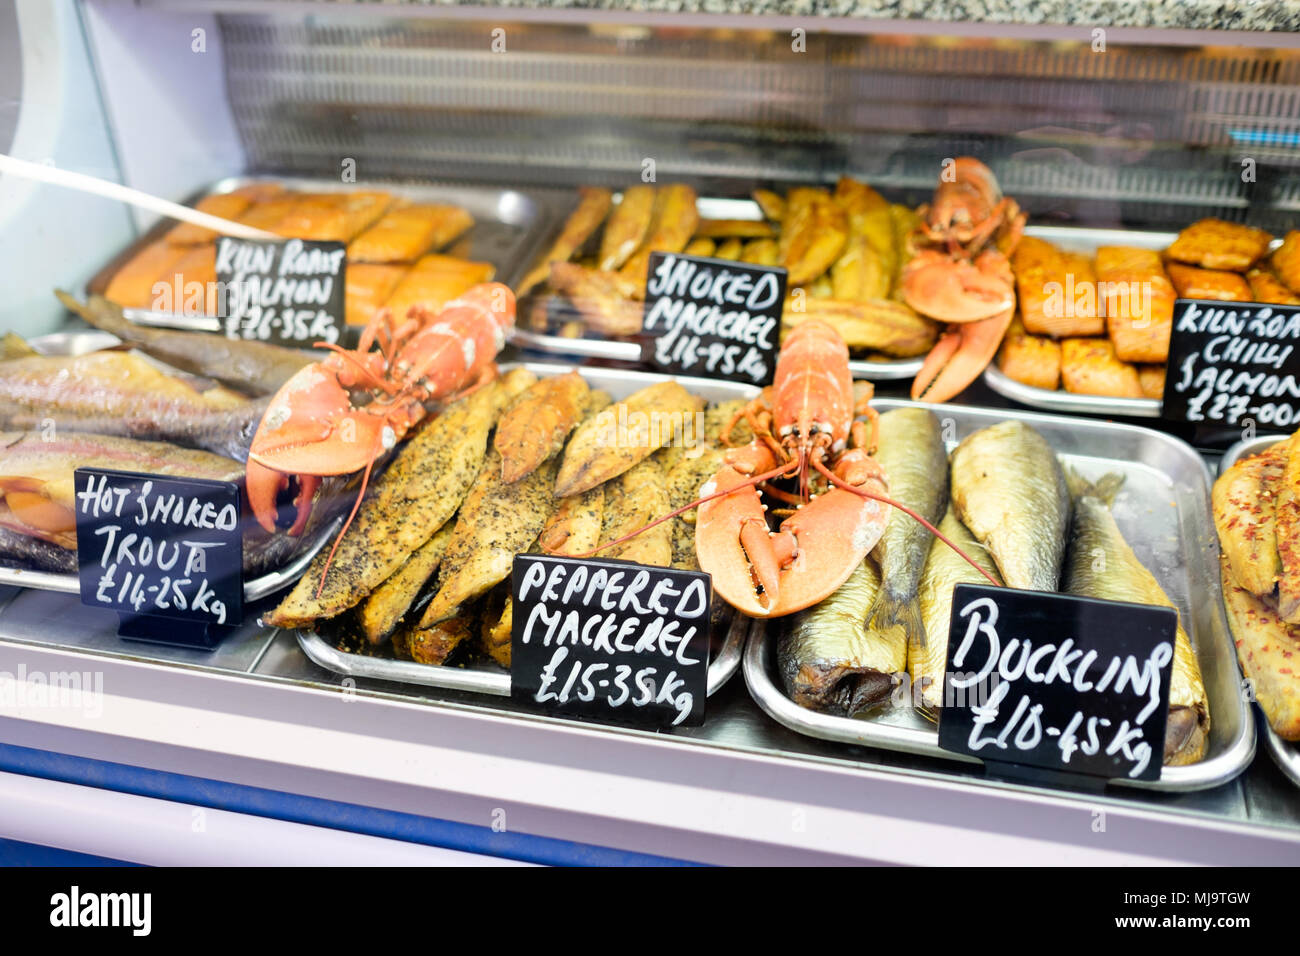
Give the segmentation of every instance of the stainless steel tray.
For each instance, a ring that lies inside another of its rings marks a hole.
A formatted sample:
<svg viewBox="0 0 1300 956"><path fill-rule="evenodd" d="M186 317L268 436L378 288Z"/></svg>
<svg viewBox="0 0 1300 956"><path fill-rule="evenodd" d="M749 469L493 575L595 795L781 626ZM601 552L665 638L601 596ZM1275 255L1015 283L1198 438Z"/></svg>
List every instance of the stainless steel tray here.
<svg viewBox="0 0 1300 956"><path fill-rule="evenodd" d="M990 364L983 373L983 379L989 388L1006 398L1027 406L1060 412L1071 412L1102 416L1115 416L1159 418L1163 401L1155 399L1121 398L1073 393L1062 390L1051 391L1020 383L1006 376L995 364Z"/></svg>
<svg viewBox="0 0 1300 956"><path fill-rule="evenodd" d="M503 669L487 664L473 668L431 666L392 658L361 655L339 650L312 630L302 629L295 632L303 652L321 667L342 674L505 696L510 694L509 673ZM710 662L708 684L710 695L726 682L739 666L743 641L749 629L750 619L737 613L733 615L731 625L716 657ZM640 389L671 377L659 373L576 367L591 387L604 389L615 399L622 399ZM711 402L754 398L760 391L756 387L739 383L676 375L676 380L691 392ZM541 377L560 375L575 369L571 364L529 362L502 363L503 371L523 366Z"/></svg>
<svg viewBox="0 0 1300 956"><path fill-rule="evenodd" d="M314 662L332 672L358 678L368 678L471 692L503 697L511 696L511 683L509 671L490 663L481 663L470 667L436 666L388 658L353 654L334 647L314 631L299 630L295 632L300 648ZM707 676L707 693L710 697L733 676L740 665L744 643L754 621L736 612L721 646L710 661Z"/></svg>
<svg viewBox="0 0 1300 956"><path fill-rule="evenodd" d="M1269 754L1279 768L1296 786L1300 787L1300 744L1284 740L1273 730L1265 716L1261 713L1260 726ZM1242 458L1262 452L1284 439L1276 435L1271 436L1260 436L1238 442L1228 448L1221 460L1219 472L1221 474Z"/></svg>
<svg viewBox="0 0 1300 956"><path fill-rule="evenodd" d="M492 263L496 268L496 279L512 287L533 257L550 224L551 206L533 192L497 187L376 181L343 185L338 180L286 177L270 174L227 177L188 198L190 206L207 195L229 192L251 183L272 181L292 190L318 192L345 192L374 188L384 189L397 196L415 201L455 204L469 210L476 222L468 234L467 258ZM119 254L87 282L86 292L102 293L115 272L146 245L162 237L175 223L169 219L161 221ZM142 324L206 331L221 331L220 321L212 317L179 315L138 309L126 309L124 315Z"/></svg>
<svg viewBox="0 0 1300 956"><path fill-rule="evenodd" d="M512 341L521 348L552 354L599 358L634 363L642 362L642 345L636 341L590 338L569 338L517 327L512 335ZM878 361L850 360L850 368L854 378L878 381L912 378L921 370L923 358ZM697 208L702 218L716 219L759 220L763 218L758 206L753 200L710 197L700 197L697 201ZM552 232L560 227L557 222ZM532 258L526 264L532 266Z"/></svg>
<svg viewBox="0 0 1300 956"><path fill-rule="evenodd" d="M1153 572L1177 608L1198 655L1210 704L1211 735L1206 759L1194 765L1163 768L1159 781L1112 781L1119 785L1178 792L1215 787L1231 779L1248 765L1256 748L1252 712L1240 693L1235 649L1227 628L1218 575L1218 547L1209 509L1210 474L1203 460L1190 446L1171 436L1136 426L1008 410L979 409L947 404L937 412L956 426L953 444L974 431L1007 419L1020 419L1038 429L1068 465L1093 479L1111 470L1123 472L1126 480L1113 508L1116 520L1139 559ZM742 667L753 699L774 719L797 732L825 739L952 760L962 759L939 748L936 728L908 706L886 708L882 713L853 720L803 709L787 698L774 677L772 642L759 627L752 634ZM872 404L881 411L916 403L881 398Z"/></svg>
<svg viewBox="0 0 1300 956"><path fill-rule="evenodd" d="M319 529L309 545L288 564L277 570L244 582L244 601L252 602L283 589L300 577L314 556L328 541L341 524L341 517ZM119 340L107 332L91 331L54 333L28 340L28 344L39 353L51 355L80 355L121 344ZM81 592L77 574L20 569L0 566L0 585L8 585L74 594Z"/></svg>

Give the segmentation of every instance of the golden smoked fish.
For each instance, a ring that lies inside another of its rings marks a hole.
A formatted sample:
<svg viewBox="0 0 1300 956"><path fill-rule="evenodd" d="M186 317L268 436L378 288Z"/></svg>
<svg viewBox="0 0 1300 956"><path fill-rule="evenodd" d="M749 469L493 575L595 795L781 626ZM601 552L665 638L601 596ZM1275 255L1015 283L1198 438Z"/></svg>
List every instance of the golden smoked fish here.
<svg viewBox="0 0 1300 956"><path fill-rule="evenodd" d="M668 493L663 470L657 461L647 458L606 484L601 539L602 545L614 541L640 528L670 511ZM603 557L632 561L656 567L669 567L673 558L671 522L665 522L641 533L627 541L601 552Z"/></svg>
<svg viewBox="0 0 1300 956"><path fill-rule="evenodd" d="M454 616L461 605L484 594L509 576L516 555L526 550L542 531L554 505L551 494L557 462L552 457L521 479L507 483L502 477L500 456L494 450L489 453L476 482L460 509L453 534L442 560L438 590L422 615L419 627L426 628Z"/></svg>
<svg viewBox="0 0 1300 956"><path fill-rule="evenodd" d="M534 471L541 463L562 450L569 434L583 417L588 391L587 385L576 370L563 375L541 379L519 396L503 414L494 435L494 447L501 460L502 478L507 484L517 481Z"/></svg>
<svg viewBox="0 0 1300 956"><path fill-rule="evenodd" d="M951 494L956 513L977 540L988 549L1008 587L1054 592L1058 589L1070 518L1070 495L1060 463L1050 445L1033 428L1017 420L1008 420L971 434L958 445L951 458Z"/></svg>
<svg viewBox="0 0 1300 956"><path fill-rule="evenodd" d="M1300 660L1300 628L1289 625L1278 617L1275 600L1271 597L1259 597L1235 581L1227 563L1222 560L1222 583L1228 620L1243 671L1253 684L1254 694L1274 731L1286 741L1300 741L1300 670L1294 662Z"/></svg>
<svg viewBox="0 0 1300 956"><path fill-rule="evenodd" d="M363 602L357 611L358 623L370 644L379 644L391 634L411 607L425 584L439 567L451 536L453 524L448 522L406 560L399 569L375 589Z"/></svg>
<svg viewBox="0 0 1300 956"><path fill-rule="evenodd" d="M777 667L787 693L800 706L841 716L851 716L886 703L906 666L906 644L868 631L864 623L867 612L881 584L881 574L875 562L869 555L838 590L820 603L793 616L777 643Z"/></svg>
<svg viewBox="0 0 1300 956"><path fill-rule="evenodd" d="M202 451L179 448L174 445L53 429L46 432L0 432L0 524L15 532L42 539L71 551L76 549L74 475L77 468L105 468L157 474L163 476L231 481L242 480L243 468L238 461Z"/></svg>
<svg viewBox="0 0 1300 956"><path fill-rule="evenodd" d="M587 490L625 472L657 450L683 434L694 413L703 409L703 401L692 395L676 381L669 380L651 385L585 419L572 434L565 449L556 482L555 497L567 497Z"/></svg>
<svg viewBox="0 0 1300 956"><path fill-rule="evenodd" d="M948 506L948 461L939 420L931 411L920 408L899 408L879 416L879 443L876 459L884 469L890 497L914 510L933 525L940 520ZM904 512L890 507L885 530L872 552L881 567L882 584L867 615L867 628L888 639L901 642L904 648L925 645L925 631L917 599L917 590L933 538L928 529Z"/></svg>
<svg viewBox="0 0 1300 956"><path fill-rule="evenodd" d="M549 276L553 262L567 262L604 221L609 212L613 197L608 189L585 187L579 189L580 199L578 205L566 220L559 236L543 258L521 282L516 291L520 299Z"/></svg>
<svg viewBox="0 0 1300 956"><path fill-rule="evenodd" d="M913 704L921 714L931 720L936 720L943 703L944 674L946 669L953 588L960 583L987 585L988 581L942 541L933 538L917 591L925 642L908 644L908 670L911 683ZM994 562L949 507L938 527L940 531L996 579L998 575Z"/></svg>
<svg viewBox="0 0 1300 956"><path fill-rule="evenodd" d="M1280 567L1277 580L1278 614L1287 624L1300 624L1300 440L1293 436L1285 442L1283 452L1284 462L1281 476L1276 485L1276 539L1280 562Z"/></svg>
<svg viewBox="0 0 1300 956"><path fill-rule="evenodd" d="M650 226L655 199L655 187L647 185L628 187L623 193L619 203L610 216L604 231L597 263L601 271L616 271L622 267L641 244Z"/></svg>
<svg viewBox="0 0 1300 956"><path fill-rule="evenodd" d="M1168 607L1175 607L1150 571L1137 558L1120 531L1109 508L1124 478L1112 473L1092 484L1072 473L1070 481L1074 499L1074 512L1066 574L1066 591L1071 594L1107 600ZM1207 748L1210 726L1209 706L1199 664L1180 617L1174 647L1163 763L1172 767L1201 761Z"/></svg>
<svg viewBox="0 0 1300 956"><path fill-rule="evenodd" d="M1255 596L1270 595L1275 589L1283 568L1278 546L1276 492L1284 473L1290 441L1283 441L1262 453L1237 461L1215 481L1212 493L1213 516L1222 552L1237 583Z"/></svg>
<svg viewBox="0 0 1300 956"><path fill-rule="evenodd" d="M505 377L491 383L449 406L443 413L423 427L401 447L388 470L373 483L346 536L341 539L328 573L321 582L329 551L324 548L280 605L263 617L267 623L281 627L302 627L318 619L331 618L353 607L386 580L458 510L483 465L488 436L497 415L511 394ZM521 389L532 383L515 380Z"/></svg>

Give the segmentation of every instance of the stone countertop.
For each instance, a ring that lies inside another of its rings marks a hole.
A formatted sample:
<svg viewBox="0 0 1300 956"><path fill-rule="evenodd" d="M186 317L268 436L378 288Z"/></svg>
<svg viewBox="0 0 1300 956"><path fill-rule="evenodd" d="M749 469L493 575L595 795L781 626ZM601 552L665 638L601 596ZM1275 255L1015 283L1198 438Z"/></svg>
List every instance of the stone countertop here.
<svg viewBox="0 0 1300 956"><path fill-rule="evenodd" d="M1004 24L1041 24L1140 28L1300 32L1300 0L366 0L373 3L392 3L429 6L466 6L524 9L596 10L625 13L703 14L902 20Z"/></svg>

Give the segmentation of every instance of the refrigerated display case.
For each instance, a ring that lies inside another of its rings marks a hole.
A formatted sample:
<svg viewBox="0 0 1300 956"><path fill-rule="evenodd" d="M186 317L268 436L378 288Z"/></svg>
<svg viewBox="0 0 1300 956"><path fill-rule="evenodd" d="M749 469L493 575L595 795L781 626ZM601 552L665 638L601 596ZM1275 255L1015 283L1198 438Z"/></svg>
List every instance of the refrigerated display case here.
<svg viewBox="0 0 1300 956"><path fill-rule="evenodd" d="M14 157L83 172L181 203L263 181L319 193L371 189L469 208L477 222L463 256L492 263L497 279L514 286L547 250L585 189L688 182L713 219L763 220L751 192L826 185L851 175L904 207L927 202L951 157L976 156L1028 215L1031 237L1092 236L1090 248L1121 235L1156 250L1191 222L1213 216L1281 235L1296 227L1300 198L1300 15L1291 3L1217 4L895 4L480 4L0 0L0 66L0 148ZM1035 418L1003 391L977 380L954 401L954 439L1005 416L1034 422L1071 461L1134 461L1132 482L1153 481L1177 499L1175 516L1132 547L1151 561L1174 539L1172 599L1193 626L1215 719L1203 765L1173 768L1155 788L1064 788L997 775L938 753L921 721L812 721L777 688L770 633L739 615L716 647L704 725L655 732L543 715L500 694L507 674L449 667L446 681L413 681L313 634L261 624L284 594L250 593L243 624L212 649L123 641L115 613L81 605L74 576L9 569L0 588L0 671L9 679L0 717L0 836L139 862L337 860L498 859L558 863L685 861L711 863L1294 863L1300 860L1300 793L1256 741L1255 707L1243 696L1219 597L1208 490L1215 437L1146 421L1137 407L1101 408L1101 418ZM118 267L173 224L117 202L0 174L0 325L50 349L99 347L50 290L102 291ZM569 341L541 327L506 347L502 363L587 364L617 398L631 357L597 334ZM891 378L880 356L856 355L886 409L906 402L908 379ZM58 702L41 687L72 675L94 693Z"/></svg>

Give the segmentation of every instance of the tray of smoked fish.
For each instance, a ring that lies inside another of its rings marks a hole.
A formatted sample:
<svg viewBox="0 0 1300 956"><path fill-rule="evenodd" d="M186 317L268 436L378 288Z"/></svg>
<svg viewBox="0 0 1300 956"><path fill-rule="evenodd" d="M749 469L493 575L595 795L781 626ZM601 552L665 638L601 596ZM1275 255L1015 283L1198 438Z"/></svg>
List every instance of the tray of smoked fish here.
<svg viewBox="0 0 1300 956"><path fill-rule="evenodd" d="M1272 595L1254 596L1236 580L1223 580L1224 587L1233 589L1228 596L1229 614L1237 613L1236 623L1231 625L1237 633L1242 656L1254 685L1254 698L1262 713L1261 730L1267 750L1277 766L1295 785L1300 786L1300 744L1295 741L1297 715L1292 688L1291 654L1295 644L1296 626L1286 624L1279 618L1277 603ZM1220 482L1240 461L1261 454L1288 440L1277 436L1259 436L1236 443L1226 451L1220 463ZM1266 489L1252 488L1247 492L1254 507L1271 507L1277 493L1268 494ZM1229 505L1230 491L1216 493L1214 500ZM1271 464L1274 479L1281 480L1281 462ZM1284 739L1274 726L1274 718L1279 727L1293 739ZM1230 562L1225 559L1224 578L1231 576ZM1267 537L1251 534L1250 545Z"/></svg>
<svg viewBox="0 0 1300 956"><path fill-rule="evenodd" d="M415 301L435 309L475 284L495 279L510 285L545 235L552 208L539 192L495 187L401 182L346 185L336 181L289 177L238 176L222 179L191 197L188 203L205 212L287 237L347 243L345 319L349 327L360 328L379 307L390 307L400 316ZM127 318L142 323L205 331L221 331L216 283L215 232L188 224L164 219L106 264L87 284L87 293L101 294L124 309Z"/></svg>
<svg viewBox="0 0 1300 956"><path fill-rule="evenodd" d="M1225 619L1218 569L1218 545L1211 519L1209 471L1200 456L1182 440L1142 427L1012 410L926 406L899 400L877 399L881 420L880 455L894 497L935 519L934 524L1005 585L1175 607L1179 620L1163 768L1158 781L1112 781L1118 784L1175 792L1215 787L1242 772L1254 755L1253 714L1240 689L1235 650ZM958 583L988 583L949 549L890 517L884 540L843 588L815 607L756 627L745 650L743 669L750 694L767 714L793 731L823 739L950 760L971 760L940 749L936 721L942 707L952 589ZM949 482L933 481L947 470Z"/></svg>
<svg viewBox="0 0 1300 956"><path fill-rule="evenodd" d="M1010 260L1016 279L1019 310L995 359L983 372L984 383L1002 396L1023 405L1047 411L1157 419L1161 413L1174 308L1177 299L1300 304L1300 270L1294 264L1300 251L1300 231L1282 241L1255 227L1206 218L1177 233L1064 226L1029 226Z"/></svg>
<svg viewBox="0 0 1300 956"><path fill-rule="evenodd" d="M321 553L279 605L262 615L263 623L293 632L305 654L320 666L339 674L502 696L509 695L512 610L509 591L513 556L544 546L556 553L580 556L602 543L601 557L697 571L693 522L678 516L619 545L616 539L696 499L700 488L721 466L725 447L719 437L727 423L759 390L751 385L681 376L535 362L506 362L497 380L446 408L404 444L375 483L331 561ZM753 622L715 595L710 616L709 694L717 690L739 669L742 648ZM744 423L735 428L734 440L749 438ZM554 428L545 442L536 436Z"/></svg>
<svg viewBox="0 0 1300 956"><path fill-rule="evenodd" d="M242 481L248 443L266 405L256 397L273 391L295 370L313 358L309 353L195 333L131 327L125 331L143 351L122 349L122 341L105 331L76 331L50 334L27 341L6 335L0 365L0 584L78 594L75 533L71 529L73 473L78 467L100 467L181 477ZM268 535L247 515L243 523L245 600L254 601L281 590L297 579L340 523L334 512L351 498L344 494L322 498L302 536ZM101 301L78 309L109 310L105 322L122 322L120 311ZM192 366L185 372L155 357L163 353Z"/></svg>
<svg viewBox="0 0 1300 956"><path fill-rule="evenodd" d="M597 188L582 189L566 220L551 223L546 240L515 287L520 299L520 319L512 340L519 346L537 352L640 363L648 336L641 332L644 271L650 251L678 252L769 266L778 265L779 225L774 225L758 199L702 195L683 183L660 186L639 185L620 192ZM879 246L887 255L873 291L858 283L849 291L843 275L837 288L827 267L816 283L806 286L807 314L833 323L850 346L853 377L872 381L914 378L938 333L938 326L888 296L901 268L903 237L915 222L915 211L899 204L892 207L880 200L881 224ZM785 203L776 193L758 191L755 195L770 203Z"/></svg>

